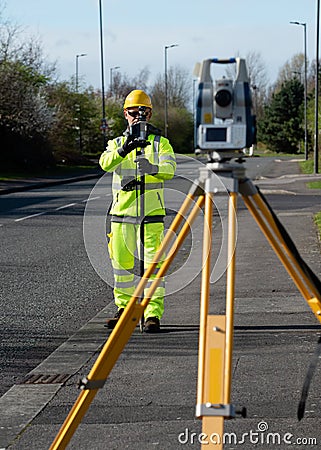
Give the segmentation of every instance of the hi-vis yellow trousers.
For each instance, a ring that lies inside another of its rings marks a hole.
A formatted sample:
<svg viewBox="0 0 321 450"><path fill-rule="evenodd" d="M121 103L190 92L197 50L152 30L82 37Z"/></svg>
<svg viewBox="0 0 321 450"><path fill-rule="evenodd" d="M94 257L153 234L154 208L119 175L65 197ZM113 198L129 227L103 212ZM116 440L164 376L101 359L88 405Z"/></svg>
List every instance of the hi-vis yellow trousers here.
<svg viewBox="0 0 321 450"><path fill-rule="evenodd" d="M140 226L129 223L125 223L111 222L111 233L107 235L109 239L108 248L114 272L114 293L115 303L118 308L125 308L131 297L139 280L138 276L134 274L135 259L139 258L139 240ZM154 223L146 223L144 230L144 261L145 271L158 249L163 238L164 230L164 224L160 222ZM165 283L163 279L155 292L144 312L145 319L149 317L162 317L164 309ZM155 277L156 271L147 284L145 293Z"/></svg>

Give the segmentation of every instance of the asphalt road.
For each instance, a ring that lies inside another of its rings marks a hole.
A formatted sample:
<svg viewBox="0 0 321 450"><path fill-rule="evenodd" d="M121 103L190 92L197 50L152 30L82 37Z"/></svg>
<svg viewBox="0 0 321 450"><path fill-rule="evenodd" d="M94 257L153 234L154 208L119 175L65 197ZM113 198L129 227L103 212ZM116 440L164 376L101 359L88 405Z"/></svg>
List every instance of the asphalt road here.
<svg viewBox="0 0 321 450"><path fill-rule="evenodd" d="M108 303L111 298L111 291L95 273L87 257L84 246L82 229L83 215L87 199L94 182L82 182L2 196L0 197L1 273L0 314L1 318L0 337L1 341L0 364L0 393L2 394L13 384L21 382L29 371Z"/></svg>
<svg viewBox="0 0 321 450"><path fill-rule="evenodd" d="M21 382L26 374L69 337L75 335L72 342L75 347L95 333L103 340L101 322L107 312L113 311L111 290L92 268L85 249L83 235L83 216L85 205L90 209L96 200L102 209L106 200L92 192L93 182L80 183L0 197L1 269L2 289L0 302L2 319L1 328L1 393L5 392L14 384ZM320 327L265 241L240 201L238 216L239 231L237 256L235 352L233 366L233 401L248 407L249 419L229 421L225 428L240 435L258 429L258 423L264 422L269 429L280 434L291 432L299 436L315 436L320 444L320 367L315 372L306 412L306 420L299 425L295 419L297 405L309 362L315 350ZM163 322L163 334L143 337L136 330L106 385L87 414L70 447L80 449L155 448L175 450L181 446L198 448L191 433L200 433L200 422L194 419L197 360L199 279L194 262L187 259L189 243L180 253L178 267L188 261L190 279L182 279L183 287L169 296ZM283 184L282 169L269 158L253 158L247 162L250 178L260 177L258 183L296 243L301 254L317 273L321 272L320 251L311 215L320 210L320 193L302 193L297 184ZM15 449L45 449L53 438L75 399L76 374L37 417L28 431L11 446ZM175 211L181 202L179 191L188 188L188 180L197 178L197 162L185 161L179 165L178 176L169 187L178 194L170 197L169 209ZM211 312L223 313L223 277L214 285ZM87 374L98 354L94 354L82 364L81 373ZM95 322L80 335L77 331L93 317ZM297 448L297 446L280 446L276 448ZM70 354L70 365L75 360ZM247 443L244 448L255 448ZM271 180L260 178L272 176Z"/></svg>

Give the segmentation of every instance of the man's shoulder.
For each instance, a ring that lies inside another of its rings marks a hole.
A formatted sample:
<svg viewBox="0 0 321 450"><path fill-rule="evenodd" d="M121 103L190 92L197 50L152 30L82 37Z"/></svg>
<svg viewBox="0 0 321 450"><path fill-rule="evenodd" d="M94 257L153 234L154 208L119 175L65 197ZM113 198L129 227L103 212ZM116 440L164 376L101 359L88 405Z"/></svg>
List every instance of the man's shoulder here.
<svg viewBox="0 0 321 450"><path fill-rule="evenodd" d="M110 140L109 142L114 143L118 145L122 142L125 137L124 135L120 135L122 136L118 136Z"/></svg>
<svg viewBox="0 0 321 450"><path fill-rule="evenodd" d="M149 123L148 126L148 133L151 134L155 135L156 136L161 136L162 130Z"/></svg>

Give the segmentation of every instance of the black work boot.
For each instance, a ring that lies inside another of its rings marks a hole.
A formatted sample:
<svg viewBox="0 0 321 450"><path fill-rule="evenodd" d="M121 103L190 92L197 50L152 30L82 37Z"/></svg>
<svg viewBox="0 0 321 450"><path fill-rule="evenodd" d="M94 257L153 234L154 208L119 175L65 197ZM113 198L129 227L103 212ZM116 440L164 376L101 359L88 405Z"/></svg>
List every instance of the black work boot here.
<svg viewBox="0 0 321 450"><path fill-rule="evenodd" d="M120 308L115 315L114 318L108 319L107 320L105 325L104 326L109 329L111 329L115 328L116 325L124 310L124 308Z"/></svg>
<svg viewBox="0 0 321 450"><path fill-rule="evenodd" d="M149 333L159 333L160 331L160 322L158 318L156 317L148 317L145 322L144 327L144 332Z"/></svg>

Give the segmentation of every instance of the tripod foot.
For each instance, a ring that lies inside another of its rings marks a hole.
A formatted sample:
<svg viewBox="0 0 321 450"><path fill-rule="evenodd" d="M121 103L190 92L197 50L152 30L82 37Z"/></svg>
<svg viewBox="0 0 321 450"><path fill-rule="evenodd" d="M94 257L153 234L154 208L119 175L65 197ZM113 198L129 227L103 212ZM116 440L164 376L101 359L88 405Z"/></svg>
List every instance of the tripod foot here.
<svg viewBox="0 0 321 450"><path fill-rule="evenodd" d="M241 416L242 418L246 418L247 416L247 411L246 407L240 407L240 408L235 410L235 414Z"/></svg>
<svg viewBox="0 0 321 450"><path fill-rule="evenodd" d="M144 331L144 316L142 316L140 320L140 332L143 333Z"/></svg>

